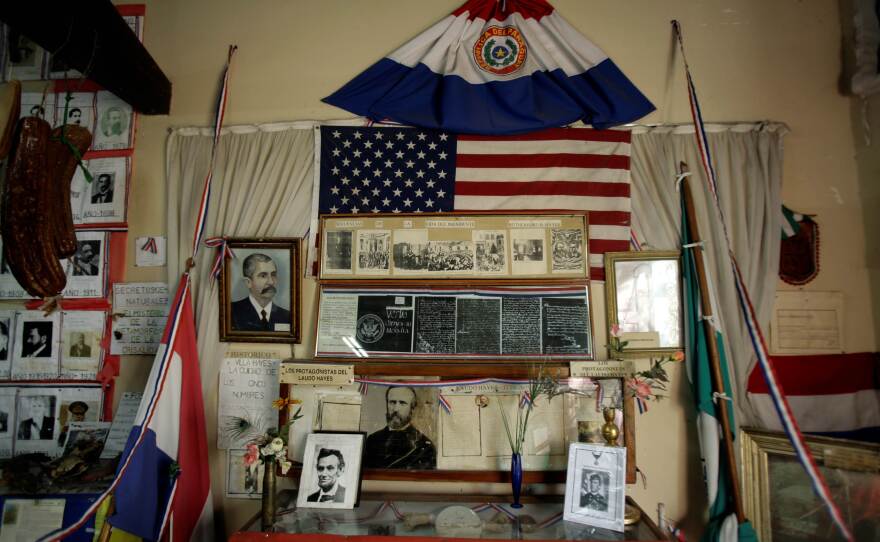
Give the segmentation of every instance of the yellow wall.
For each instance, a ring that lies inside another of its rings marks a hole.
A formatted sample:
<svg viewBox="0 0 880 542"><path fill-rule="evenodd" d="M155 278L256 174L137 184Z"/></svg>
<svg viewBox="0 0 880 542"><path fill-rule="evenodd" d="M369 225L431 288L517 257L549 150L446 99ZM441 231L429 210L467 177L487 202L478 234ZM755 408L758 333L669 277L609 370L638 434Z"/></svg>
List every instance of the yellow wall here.
<svg viewBox="0 0 880 542"><path fill-rule="evenodd" d="M850 99L838 93L841 36L837 2L790 0L686 1L626 0L554 0L554 5L572 24L605 50L659 108L642 123L690 123L679 58L674 57L669 21L677 17L683 25L689 57L707 121L775 120L787 123L792 129L785 142L784 200L792 209L817 214L822 228L822 272L809 289L843 291L847 308L845 345L848 352L877 348L872 299L878 300L877 218L867 220L875 206L861 207L866 194L877 204L877 159L853 159L870 151L853 141L861 133L854 124ZM145 45L174 84L170 117L140 117L130 209L130 237L165 234L164 146L169 126L210 125L218 77L230 42L239 45L226 124L349 117L347 113L319 102L360 71L456 7L460 0L187 0L146 0ZM632 487L630 491L650 514L662 500L671 519L690 517L689 525L696 525L705 506L688 392L679 371L674 371L672 397L637 418L638 465L647 475L648 485ZM226 530L233 529L257 510L256 502L222 500L222 480L215 480L216 504L225 508ZM149 368L149 358L124 359L119 389L141 389ZM164 269L128 268L128 281L165 280ZM601 288L594 286L598 330L604 329ZM307 356L308 344L296 348L297 357ZM598 332L596 344L605 344L604 332ZM870 223L870 242L866 243L865 225ZM216 395L216 381L206 385ZM215 417L209 412L208 424L216 425ZM314 307L304 306L306 316Z"/></svg>

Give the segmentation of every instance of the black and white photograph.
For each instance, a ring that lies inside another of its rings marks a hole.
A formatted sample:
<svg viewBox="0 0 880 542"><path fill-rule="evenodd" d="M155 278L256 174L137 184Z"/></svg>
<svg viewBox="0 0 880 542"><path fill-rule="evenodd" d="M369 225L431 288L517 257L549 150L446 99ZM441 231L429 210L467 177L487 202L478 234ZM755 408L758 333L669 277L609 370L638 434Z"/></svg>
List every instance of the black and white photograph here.
<svg viewBox="0 0 880 542"><path fill-rule="evenodd" d="M131 126L133 118L132 108L126 103L108 91L99 91L96 98L97 108L97 125L94 131L93 150L100 150L125 149L131 147Z"/></svg>
<svg viewBox="0 0 880 542"><path fill-rule="evenodd" d="M17 428L15 413L17 389L13 387L0 388L0 459L5 458L12 457L13 443Z"/></svg>
<svg viewBox="0 0 880 542"><path fill-rule="evenodd" d="M634 353L655 354L671 353L683 348L680 275L678 252L643 251L631 253L606 253L606 295L608 299L609 325L617 324L622 335L621 339L628 342L626 349Z"/></svg>
<svg viewBox="0 0 880 542"><path fill-rule="evenodd" d="M64 298L96 298L103 297L106 289L107 267L109 259L109 233L104 231L76 231L77 251L71 259L61 262L67 273L67 284L63 292Z"/></svg>
<svg viewBox="0 0 880 542"><path fill-rule="evenodd" d="M87 241L77 241L77 250L73 257L72 272L72 276L97 276L100 270L101 264L101 242L91 240Z"/></svg>
<svg viewBox="0 0 880 542"><path fill-rule="evenodd" d="M74 223L95 225L125 223L127 214L127 181L130 168L130 157L113 157L88 160L86 165L93 177L93 181L88 183L80 167L75 171L71 184L71 205Z"/></svg>
<svg viewBox="0 0 880 542"><path fill-rule="evenodd" d="M437 456L436 444L437 387L415 387L402 384L398 386L387 386L371 385L362 400L360 429L367 433L364 455L364 467L380 469L435 469Z"/></svg>
<svg viewBox="0 0 880 542"><path fill-rule="evenodd" d="M11 361L13 356L14 346L14 333L15 329L14 325L15 311L0 311L0 378L10 378L10 373Z"/></svg>
<svg viewBox="0 0 880 542"><path fill-rule="evenodd" d="M92 135L94 142L95 119L95 93L91 92L75 92L71 94L72 99L68 102L64 93L59 93L55 95L55 108L54 117L55 125L59 126L63 124L73 124L81 126L89 130ZM65 107L67 107L67 121L65 122Z"/></svg>
<svg viewBox="0 0 880 542"><path fill-rule="evenodd" d="M23 323L23 332L21 338L21 356L27 358L47 358L52 356L53 323L50 321L31 321Z"/></svg>
<svg viewBox="0 0 880 542"><path fill-rule="evenodd" d="M398 275L426 273L429 268L427 249L428 245L428 229L403 229L401 230L394 230L393 253L394 272Z"/></svg>
<svg viewBox="0 0 880 542"><path fill-rule="evenodd" d="M44 94L40 92L22 92L21 97L21 103L20 118L35 116L47 121L50 125L54 125L55 113L55 101L56 95L53 93Z"/></svg>
<svg viewBox="0 0 880 542"><path fill-rule="evenodd" d="M115 173L99 173L94 180L91 190L90 197L91 204L113 203L115 180Z"/></svg>
<svg viewBox="0 0 880 542"><path fill-rule="evenodd" d="M568 273L572 272L583 271L585 263L585 245L583 231L579 229L551 229L551 249L552 253L551 266L552 273Z"/></svg>
<svg viewBox="0 0 880 542"><path fill-rule="evenodd" d="M541 229L510 229L512 252L511 268L514 275L537 275L546 274L547 268L545 250L545 231Z"/></svg>
<svg viewBox="0 0 880 542"><path fill-rule="evenodd" d="M364 445L364 435L360 433L312 433L307 436L297 499L297 508L304 508L353 509L358 497L362 456Z"/></svg>
<svg viewBox="0 0 880 542"><path fill-rule="evenodd" d="M50 441L54 439L56 434L56 410L58 399L56 395L47 393L49 390L39 390L42 394L25 393L35 390L22 390L18 396L16 441L24 441L37 440Z"/></svg>
<svg viewBox="0 0 880 542"><path fill-rule="evenodd" d="M505 274L507 269L506 252L506 232L502 230L474 230L473 237L475 249L475 269L477 273L484 274Z"/></svg>
<svg viewBox="0 0 880 542"><path fill-rule="evenodd" d="M337 273L350 274L352 271L352 231L343 230L341 231L331 231L327 232L325 237L323 270L327 273Z"/></svg>
<svg viewBox="0 0 880 542"><path fill-rule="evenodd" d="M89 424L98 423L101 416L102 396L101 387L92 385L84 385L80 387L67 386L52 390L56 393L58 404L56 442L57 447L50 455L60 455L65 449L65 444L68 440L68 433L72 430L73 424ZM93 429L102 427L88 425L84 427Z"/></svg>
<svg viewBox="0 0 880 542"><path fill-rule="evenodd" d="M15 348L13 352L10 374L12 379L37 380L59 378L59 342L61 314L57 311L45 317L41 310L33 311L17 311L15 321Z"/></svg>
<svg viewBox="0 0 880 542"><path fill-rule="evenodd" d="M624 528L624 514L626 463L626 447L611 447L599 444L573 443L569 448L564 515L564 520L622 532Z"/></svg>
<svg viewBox="0 0 880 542"><path fill-rule="evenodd" d="M356 270L358 274L375 274L382 275L390 273L391 248L391 232L387 230L358 230L356 246L357 251L356 264Z"/></svg>
<svg viewBox="0 0 880 542"><path fill-rule="evenodd" d="M105 321L105 311L63 311L62 316L60 371L62 378L81 379L96 379L103 353L101 345Z"/></svg>
<svg viewBox="0 0 880 542"><path fill-rule="evenodd" d="M264 466L258 461L246 465L243 459L246 449L230 448L227 453L226 497L237 499L262 499L262 480L264 472Z"/></svg>
<svg viewBox="0 0 880 542"><path fill-rule="evenodd" d="M21 81L42 79L45 57L45 51L38 45L22 34L18 33L14 37L10 33L8 44L6 80L16 79Z"/></svg>
<svg viewBox="0 0 880 542"><path fill-rule="evenodd" d="M300 343L300 261L301 255L300 240L291 238L257 239L247 239L239 238L226 241L234 257L226 257L221 269L220 322L220 340L227 342L241 341L252 342L281 342Z"/></svg>
<svg viewBox="0 0 880 542"><path fill-rule="evenodd" d="M110 430L111 422L71 422L64 433L63 438L59 437L59 444L63 445L63 456L80 458L88 462L97 461L103 449Z"/></svg>

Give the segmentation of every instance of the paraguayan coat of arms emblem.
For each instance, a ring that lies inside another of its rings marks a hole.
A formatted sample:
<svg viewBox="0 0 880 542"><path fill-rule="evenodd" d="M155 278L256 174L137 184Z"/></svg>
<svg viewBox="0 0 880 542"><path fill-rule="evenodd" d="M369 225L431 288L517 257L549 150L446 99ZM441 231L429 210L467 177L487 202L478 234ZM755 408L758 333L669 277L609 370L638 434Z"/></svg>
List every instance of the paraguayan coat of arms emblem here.
<svg viewBox="0 0 880 542"><path fill-rule="evenodd" d="M525 62L527 51L527 47L521 33L516 27L510 26L505 27L491 26L483 33L475 43L473 51L473 56L476 63L482 70L497 75L508 75L518 70Z"/></svg>

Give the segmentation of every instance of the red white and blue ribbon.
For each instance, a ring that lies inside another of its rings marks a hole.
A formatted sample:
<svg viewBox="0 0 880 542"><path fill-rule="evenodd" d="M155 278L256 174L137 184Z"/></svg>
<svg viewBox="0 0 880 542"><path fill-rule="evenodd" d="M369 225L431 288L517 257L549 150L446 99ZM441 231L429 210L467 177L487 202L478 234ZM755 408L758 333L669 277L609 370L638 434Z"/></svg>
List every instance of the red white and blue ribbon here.
<svg viewBox="0 0 880 542"><path fill-rule="evenodd" d="M740 306L756 357L764 375L775 407L788 437L800 462L809 476L815 493L822 499L842 535L848 540L854 540L839 509L834 502L829 489L811 454L792 412L769 357L766 341L759 325L755 310L733 251L729 233L721 206L716 175L707 144L704 125L695 87L684 52L683 37L679 23L675 19L672 23L680 48L687 81L689 101L695 128L695 137L703 167L706 173L708 183L721 222Z"/></svg>
<svg viewBox="0 0 880 542"><path fill-rule="evenodd" d="M224 237L212 237L205 240L204 244L209 247L218 248L214 263L211 270L210 275L215 282L219 277L220 272L222 268L224 260L227 258L231 259L234 258L234 254L228 245L227 239Z"/></svg>
<svg viewBox="0 0 880 542"><path fill-rule="evenodd" d="M642 397L636 396L635 399L638 409L640 414L644 414L648 411L648 407L647 400Z"/></svg>
<svg viewBox="0 0 880 542"><path fill-rule="evenodd" d="M532 405L532 399L530 394L528 390L523 390L520 398L519 407L521 409L526 407Z"/></svg>
<svg viewBox="0 0 880 542"><path fill-rule="evenodd" d="M452 414L452 409L451 405L446 397L442 394L438 394L438 401L441 408L448 414Z"/></svg>
<svg viewBox="0 0 880 542"><path fill-rule="evenodd" d="M641 244L635 231L632 228L630 231L630 242L631 250L636 251L642 251Z"/></svg>
<svg viewBox="0 0 880 542"><path fill-rule="evenodd" d="M210 163L200 200L200 205L194 230L192 246L192 256L193 262L197 256L206 225L216 154L228 99L228 85L233 57L238 47L233 45L229 47L227 62L224 70L221 89L217 105Z"/></svg>
<svg viewBox="0 0 880 542"><path fill-rule="evenodd" d="M149 252L153 254L158 254L158 248L156 240L154 237L148 237L146 242L141 248L142 251Z"/></svg>

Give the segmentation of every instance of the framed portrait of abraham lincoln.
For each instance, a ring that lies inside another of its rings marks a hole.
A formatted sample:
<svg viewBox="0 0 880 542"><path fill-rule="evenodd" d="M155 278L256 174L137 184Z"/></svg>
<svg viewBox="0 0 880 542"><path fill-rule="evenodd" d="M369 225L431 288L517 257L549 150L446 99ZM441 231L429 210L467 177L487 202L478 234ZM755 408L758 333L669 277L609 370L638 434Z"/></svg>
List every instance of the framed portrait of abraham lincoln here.
<svg viewBox="0 0 880 542"><path fill-rule="evenodd" d="M297 238L232 238L227 240L228 251L223 260L220 272L220 340L224 342L276 342L299 343L301 339L301 240Z"/></svg>

